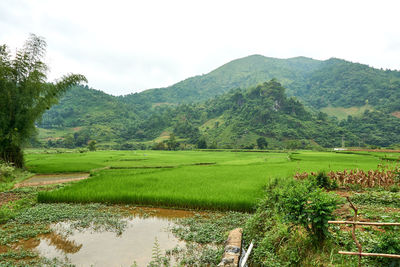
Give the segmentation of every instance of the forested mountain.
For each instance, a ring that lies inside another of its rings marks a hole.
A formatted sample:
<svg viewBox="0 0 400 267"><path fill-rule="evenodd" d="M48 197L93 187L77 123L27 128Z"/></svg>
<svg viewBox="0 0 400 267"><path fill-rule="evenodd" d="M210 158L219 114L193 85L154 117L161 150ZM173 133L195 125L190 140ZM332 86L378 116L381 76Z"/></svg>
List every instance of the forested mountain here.
<svg viewBox="0 0 400 267"><path fill-rule="evenodd" d="M153 140L161 135L166 136L171 132L187 142L194 143L200 138L221 146L233 147L244 146L254 143L255 139L264 136L277 147L294 140L301 141L304 147L313 144L327 146L337 145L342 134L348 139L347 144L364 144L386 146L400 142L400 119L389 114L400 111L400 72L396 71L374 69L365 65L334 59L320 61L302 57L287 59L277 59L254 55L230 62L207 74L190 78L167 88L150 90L125 96L116 97L85 87L73 87L61 101L44 115L40 127L54 129L76 128L78 132L69 135L67 139L70 146L83 144L90 138L115 145L130 142L144 142ZM295 96L298 100L289 98L283 102L282 110L276 113L271 113L268 108L270 104L260 91L260 98L254 98L250 90L273 78L285 85L288 96ZM366 111L341 122L329 119L327 115L319 112L321 108L349 110L361 106ZM328 123L332 131L329 142L323 123ZM294 113L287 113L287 104L291 103ZM300 102L309 107L308 112L304 106L299 107ZM315 120L319 121L320 125L315 125Z"/></svg>
<svg viewBox="0 0 400 267"><path fill-rule="evenodd" d="M304 83L307 76L318 68L323 62L304 57L300 57L285 59L270 58L259 55L253 55L240 59L234 60L204 75L192 77L166 88L151 89L140 93L131 94L124 97L127 102L136 104L145 102L158 103L176 103L178 104L204 101L210 98L228 91L233 88L247 88L271 79L276 78L289 88L292 83ZM292 87L296 88L296 84Z"/></svg>
<svg viewBox="0 0 400 267"><path fill-rule="evenodd" d="M183 104L178 106L165 106L153 108L147 112L141 112L135 113L135 108L129 108L123 103L119 103L120 99L111 97L98 91L80 87L73 88L68 94L80 94L84 99L81 104L77 103L71 103L71 95L66 95L59 106L44 117L43 124L51 122L51 118L61 114L68 114L64 127L78 127L78 131L73 134L67 134L57 145L71 147L81 145L90 139L96 139L102 141L117 141L120 145L131 142L143 142L157 138L163 131L174 135L185 143L195 144L202 140L214 147L232 148L239 147L254 147L258 139L263 137L270 147L275 148L291 147L296 148L307 148L323 146L328 147L339 145L343 135L348 142L355 143L359 142L358 137L343 129L328 119L326 115L322 113L311 114L297 99L286 97L285 88L275 79L245 90L235 89L202 103ZM81 116L80 121L69 120L76 116ZM66 111L60 108L67 105ZM55 120L59 124L60 119Z"/></svg>
<svg viewBox="0 0 400 267"><path fill-rule="evenodd" d="M324 107L330 105L336 107L343 107L362 106L368 104L378 109L388 112L392 112L400 109L400 71L381 70L357 63L353 63L338 59L330 59L321 63L318 69L308 75L305 83L296 81L296 88L292 93L297 96L313 107L318 108Z"/></svg>
<svg viewBox="0 0 400 267"><path fill-rule="evenodd" d="M354 144L359 141L358 137L338 126L323 113L314 114L306 110L304 106L296 98L286 96L285 88L275 79L244 90L232 90L203 104L191 105L185 105L187 110L176 115L173 127L174 134L181 137L192 138L196 135L196 127L199 126L201 136L206 139L209 144L215 143L217 147L231 147L250 146L256 144L256 140L263 137L274 147L310 148L314 146L332 147L340 145L342 135L349 143ZM192 133L186 129L193 129Z"/></svg>
<svg viewBox="0 0 400 267"><path fill-rule="evenodd" d="M274 78L280 81L287 89L288 95L295 96L308 105L317 109L328 106L341 107L363 106L367 103L372 106L387 112L400 111L400 72L396 71L375 69L363 64L354 63L334 58L325 61L321 61L303 57L284 59L269 58L259 55L254 55L232 61L207 74L190 78L169 87L160 89L152 89L139 93L128 95L124 97L125 102L130 104L149 103L174 103L178 104L204 101L214 96L219 95L234 88L247 88Z"/></svg>

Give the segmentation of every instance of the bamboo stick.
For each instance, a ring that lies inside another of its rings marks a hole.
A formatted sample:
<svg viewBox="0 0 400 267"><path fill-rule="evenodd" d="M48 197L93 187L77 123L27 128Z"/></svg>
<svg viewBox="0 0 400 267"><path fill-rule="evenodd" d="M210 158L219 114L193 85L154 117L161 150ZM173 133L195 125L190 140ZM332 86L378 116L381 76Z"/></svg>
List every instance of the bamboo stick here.
<svg viewBox="0 0 400 267"><path fill-rule="evenodd" d="M328 221L329 224L348 224L365 225L382 226L400 226L400 223L393 223L375 222L364 222L356 221L358 222L350 221Z"/></svg>
<svg viewBox="0 0 400 267"><path fill-rule="evenodd" d="M400 255L393 254L389 254L373 253L364 253L354 252L340 251L337 253L345 255L350 255L367 256L377 256L381 257L396 258L400 259Z"/></svg>
<svg viewBox="0 0 400 267"><path fill-rule="evenodd" d="M352 226L352 235L354 242L355 240L356 245L358 248L359 257L358 262L358 266L361 267L361 262L362 246L358 241L356 235L355 236L356 226L358 225L354 224ZM358 208L356 208L353 204L350 199L350 197L346 196L348 197L346 197L351 207L354 211L355 212L353 222L357 222L358 220L357 221Z"/></svg>

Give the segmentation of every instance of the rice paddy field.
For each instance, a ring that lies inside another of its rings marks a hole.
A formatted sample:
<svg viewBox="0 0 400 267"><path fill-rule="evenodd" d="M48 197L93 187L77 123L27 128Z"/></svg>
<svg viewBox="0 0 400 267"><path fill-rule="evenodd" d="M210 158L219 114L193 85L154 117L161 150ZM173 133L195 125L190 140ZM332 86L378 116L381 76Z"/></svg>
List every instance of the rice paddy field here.
<svg viewBox="0 0 400 267"><path fill-rule="evenodd" d="M92 172L90 177L57 190L40 192L38 196L39 202L62 202L85 203L93 202L108 203L129 203L148 206L219 210L253 211L258 200L263 196L263 188L271 178L286 179L293 176L296 172L309 172L351 169L361 169L365 170L376 169L381 164L396 164L395 160L382 160L389 157L393 159L393 155L388 156L381 153L344 153L301 151L297 152L242 152L220 151L98 151L81 153L28 153L25 158L29 171L36 173Z"/></svg>

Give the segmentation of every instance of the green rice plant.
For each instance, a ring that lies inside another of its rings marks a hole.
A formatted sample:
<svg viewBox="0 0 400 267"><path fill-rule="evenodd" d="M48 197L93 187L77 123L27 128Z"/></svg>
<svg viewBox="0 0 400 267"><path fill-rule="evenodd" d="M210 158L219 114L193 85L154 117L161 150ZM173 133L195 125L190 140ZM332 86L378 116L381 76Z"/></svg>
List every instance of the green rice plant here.
<svg viewBox="0 0 400 267"><path fill-rule="evenodd" d="M109 203L131 203L143 205L186 208L251 211L263 193L263 188L272 176L285 180L296 172L315 171L321 168L331 170L342 170L350 167L362 169L376 168L379 163L378 158L368 155L345 154L303 151L291 154L292 159L288 159L287 153L267 153L194 151L97 151L82 154L78 153L50 154L32 154L29 158L28 166L39 172L80 171L109 166L110 170L93 171L90 178L58 190L50 192L41 192L38 197L39 201L46 202L77 202L88 203L92 202Z"/></svg>
<svg viewBox="0 0 400 267"><path fill-rule="evenodd" d="M39 193L38 200L42 202L83 202L132 203L145 205L188 208L195 208L229 210L239 210L248 211L252 209L257 199L263 195L263 186L267 179L263 168L259 169L248 166L205 166L189 166L170 169L135 169L105 170L88 179L56 191ZM245 179L247 175L253 179Z"/></svg>

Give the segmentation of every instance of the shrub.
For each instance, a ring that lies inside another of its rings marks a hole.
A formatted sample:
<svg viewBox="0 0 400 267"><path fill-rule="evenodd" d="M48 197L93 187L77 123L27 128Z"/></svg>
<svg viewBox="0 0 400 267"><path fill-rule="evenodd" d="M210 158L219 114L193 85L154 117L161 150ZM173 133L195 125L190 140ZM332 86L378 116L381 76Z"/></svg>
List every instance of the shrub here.
<svg viewBox="0 0 400 267"><path fill-rule="evenodd" d="M9 182L15 179L15 169L11 164L5 163L1 163L0 161L0 182Z"/></svg>
<svg viewBox="0 0 400 267"><path fill-rule="evenodd" d="M96 146L97 142L95 140L91 140L88 144L88 147L89 151L96 151Z"/></svg>
<svg viewBox="0 0 400 267"><path fill-rule="evenodd" d="M337 207L338 202L336 197L325 192L321 188L316 188L312 183L302 182L293 182L291 187L283 193L282 198L281 207L287 221L300 226L304 227L317 244L323 242L329 234L328 229L328 221L334 218L333 212Z"/></svg>
<svg viewBox="0 0 400 267"><path fill-rule="evenodd" d="M339 186L338 185L335 179L332 181L326 173L322 171L321 171L316 175L311 175L308 177L311 182L317 187L322 188L329 190L335 189Z"/></svg>
<svg viewBox="0 0 400 267"><path fill-rule="evenodd" d="M328 227L328 220L334 219L333 212L337 208L338 201L334 194L327 193L308 180L302 181L289 181L276 179L271 181L265 188L266 193L264 198L258 205L257 211L247 222L244 231L244 238L247 242L254 241L255 246L250 260L256 265L261 263L267 266L302 266L307 260L307 255L310 251L310 244L319 245L329 236ZM318 247L314 246L311 253L319 253L321 246ZM324 242L324 246L330 243Z"/></svg>

